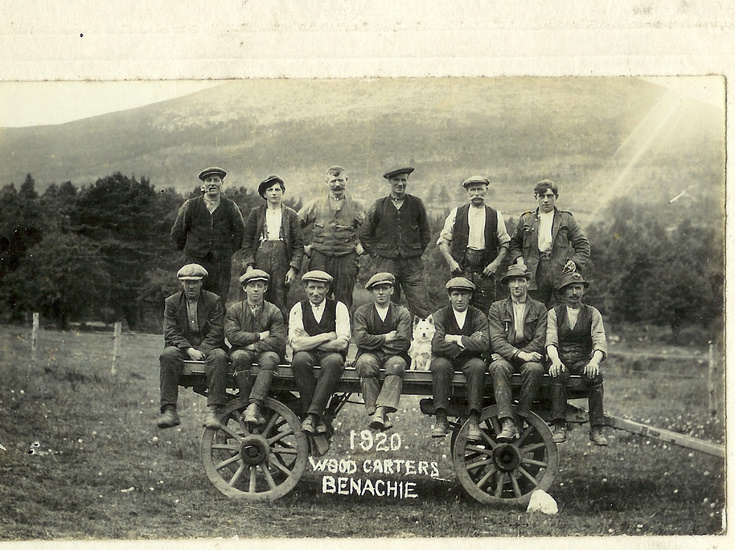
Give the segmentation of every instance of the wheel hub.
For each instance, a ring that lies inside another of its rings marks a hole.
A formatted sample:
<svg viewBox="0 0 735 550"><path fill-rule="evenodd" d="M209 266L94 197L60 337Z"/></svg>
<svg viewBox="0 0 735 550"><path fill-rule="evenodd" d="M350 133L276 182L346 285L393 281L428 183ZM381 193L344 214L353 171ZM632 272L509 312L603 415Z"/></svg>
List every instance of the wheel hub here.
<svg viewBox="0 0 735 550"><path fill-rule="evenodd" d="M510 444L503 444L496 447L493 453L493 460L497 468L502 471L509 472L515 470L519 465L521 461L521 458L517 448Z"/></svg>
<svg viewBox="0 0 735 550"><path fill-rule="evenodd" d="M270 452L270 448L267 441L261 435L253 434L244 438L240 445L240 454L244 462L250 466L254 466L263 463L267 458Z"/></svg>

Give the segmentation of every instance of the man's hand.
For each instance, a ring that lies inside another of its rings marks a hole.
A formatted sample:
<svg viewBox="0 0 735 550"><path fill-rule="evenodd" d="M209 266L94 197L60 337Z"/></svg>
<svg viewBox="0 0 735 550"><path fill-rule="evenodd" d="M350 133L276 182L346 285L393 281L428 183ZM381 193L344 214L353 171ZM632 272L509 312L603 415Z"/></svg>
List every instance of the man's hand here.
<svg viewBox="0 0 735 550"><path fill-rule="evenodd" d="M201 361L205 359L205 354L202 352L194 348L188 348L186 351L189 356L192 360L199 361Z"/></svg>
<svg viewBox="0 0 735 550"><path fill-rule="evenodd" d="M389 332L384 335L385 339L385 343L388 343L394 341L397 337L397 332L398 331L394 330Z"/></svg>
<svg viewBox="0 0 735 550"><path fill-rule="evenodd" d="M259 335L259 339L262 340L263 340L269 337L270 335L270 333L267 329L266 331L260 332Z"/></svg>
<svg viewBox="0 0 735 550"><path fill-rule="evenodd" d="M500 361L502 358L503 357L499 354L494 352L492 353L491 354L491 361L493 362Z"/></svg>
<svg viewBox="0 0 735 550"><path fill-rule="evenodd" d="M358 242L356 245L355 249L356 253L359 256L361 256L366 253L362 245Z"/></svg>
<svg viewBox="0 0 735 550"><path fill-rule="evenodd" d="M255 345L256 344L252 343L245 346L244 347L245 350L249 350L254 351L255 349Z"/></svg>
<svg viewBox="0 0 735 550"><path fill-rule="evenodd" d="M297 272L295 268L291 267L287 273L285 277L285 283L288 287L289 286L294 282L295 282L297 276Z"/></svg>
<svg viewBox="0 0 735 550"><path fill-rule="evenodd" d="M549 369L549 374L553 377L557 377L562 372L566 371L565 365L560 361L553 361Z"/></svg>
<svg viewBox="0 0 735 550"><path fill-rule="evenodd" d="M572 273L577 271L577 267L575 262L572 260L568 260L566 264L564 266L562 270L562 273Z"/></svg>
<svg viewBox="0 0 735 550"><path fill-rule="evenodd" d="M470 337L470 338L475 339L482 339L483 335L482 331L475 331ZM461 341L461 335L459 338L460 338Z"/></svg>
<svg viewBox="0 0 735 550"><path fill-rule="evenodd" d="M584 372L589 378L593 378L598 375L600 371L599 364L591 360L584 368Z"/></svg>
<svg viewBox="0 0 735 550"><path fill-rule="evenodd" d="M248 265L246 268L245 272L246 274L249 273L255 269L256 268L252 265Z"/></svg>
<svg viewBox="0 0 735 550"><path fill-rule="evenodd" d="M462 271L460 264L455 260L453 258L449 264L450 272L452 276L457 276L461 275Z"/></svg>
<svg viewBox="0 0 735 550"><path fill-rule="evenodd" d="M530 362L534 361L536 362L541 361L542 357L541 353L536 352L532 352L518 351L517 357L524 362Z"/></svg>
<svg viewBox="0 0 735 550"><path fill-rule="evenodd" d="M492 276L496 273L499 266L500 262L496 259L486 266L483 271L483 275L487 277L491 277Z"/></svg>

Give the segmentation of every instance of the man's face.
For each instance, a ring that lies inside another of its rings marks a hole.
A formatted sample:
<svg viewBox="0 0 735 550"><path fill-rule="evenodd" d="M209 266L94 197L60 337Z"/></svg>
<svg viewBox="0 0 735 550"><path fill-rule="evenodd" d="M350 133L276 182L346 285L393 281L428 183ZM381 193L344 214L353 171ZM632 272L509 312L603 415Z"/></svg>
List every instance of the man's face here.
<svg viewBox="0 0 735 550"><path fill-rule="evenodd" d="M373 285L370 292L371 292L374 303L379 306L385 306L389 303L390 299L394 292L393 286L389 284L376 284L378 285Z"/></svg>
<svg viewBox="0 0 735 550"><path fill-rule="evenodd" d="M544 213L550 212L554 210L555 204L556 196L551 189L547 189L546 191L536 194L537 199L540 211Z"/></svg>
<svg viewBox="0 0 735 550"><path fill-rule="evenodd" d="M567 305L575 309L580 307L582 298L585 292L585 286L581 283L572 283L563 288L563 294Z"/></svg>
<svg viewBox="0 0 735 550"><path fill-rule="evenodd" d="M305 286L305 292L309 301L313 304L317 305L321 304L324 300L326 296L328 290L328 286L326 283L313 281L308 281Z"/></svg>
<svg viewBox="0 0 735 550"><path fill-rule="evenodd" d="M268 202L272 204L279 204L281 203L284 191L283 190L280 183L276 182L265 190L265 197Z"/></svg>
<svg viewBox="0 0 735 550"><path fill-rule="evenodd" d="M210 175L205 177L203 185L203 189L206 194L210 196L216 196L220 194L222 183L222 179L217 175Z"/></svg>
<svg viewBox="0 0 735 550"><path fill-rule="evenodd" d="M472 184L468 186L467 191L471 204L478 207L484 204L486 194L487 190L487 186L482 184Z"/></svg>
<svg viewBox="0 0 735 550"><path fill-rule="evenodd" d="M528 287L528 280L524 277L514 277L508 280L508 285L511 297L516 301L525 301L527 293Z"/></svg>
<svg viewBox="0 0 735 550"><path fill-rule="evenodd" d="M404 173L393 176L388 180L391 186L391 195L395 198L404 198L409 177L408 173Z"/></svg>
<svg viewBox="0 0 735 550"><path fill-rule="evenodd" d="M455 311L460 312L466 311L468 309L472 294L471 292L464 290L452 290L449 294L449 299L452 307Z"/></svg>
<svg viewBox="0 0 735 550"><path fill-rule="evenodd" d="M259 305L263 302L264 298L264 294L268 286L262 281L254 281L250 282L243 286L246 296L248 303L252 305Z"/></svg>
<svg viewBox="0 0 735 550"><path fill-rule="evenodd" d="M339 175L334 175L328 174L326 180L332 194L337 197L340 197L344 194L346 185L348 180L348 176L343 173Z"/></svg>
<svg viewBox="0 0 735 550"><path fill-rule="evenodd" d="M198 300L201 292L202 286L202 280L182 280L181 283L183 287L185 295L187 299L193 301Z"/></svg>

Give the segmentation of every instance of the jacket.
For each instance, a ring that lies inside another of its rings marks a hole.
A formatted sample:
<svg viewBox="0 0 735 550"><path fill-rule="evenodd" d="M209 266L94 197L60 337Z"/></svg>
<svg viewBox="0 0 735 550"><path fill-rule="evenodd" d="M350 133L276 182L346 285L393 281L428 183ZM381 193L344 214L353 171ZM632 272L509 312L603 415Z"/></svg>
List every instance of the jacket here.
<svg viewBox="0 0 735 550"><path fill-rule="evenodd" d="M243 236L244 224L242 215L239 208L235 202L223 196L220 199L220 204L213 213L209 214L203 195L198 197L186 200L180 208L171 231L171 236L179 249L184 251L187 255L195 258L207 256L211 252L217 255L229 257L240 248Z"/></svg>
<svg viewBox="0 0 735 550"><path fill-rule="evenodd" d="M400 257L407 258L420 257L429 243L431 230L425 208L421 199L412 195L406 194L404 203L399 210L394 207L390 196L384 197L375 201L368 212L360 234L360 240L364 249L373 257L395 258Z"/></svg>
<svg viewBox="0 0 735 550"><path fill-rule="evenodd" d="M272 351L278 354L281 360L284 360L286 349L286 329L284 320L280 309L265 300L257 318L253 314L246 300L231 305L227 311L225 318L225 335L231 346L231 351L242 349L253 343L257 353ZM259 332L269 331L269 336L261 341Z"/></svg>
<svg viewBox="0 0 735 550"><path fill-rule="evenodd" d="M524 319L524 327L523 334L516 334L513 305L510 297L502 300L494 302L489 309L488 320L488 325L490 336L490 348L491 352L497 353L509 361L515 357L519 351L530 353L535 352L545 355L545 346L547 323L547 312L545 304L527 297Z"/></svg>
<svg viewBox="0 0 735 550"><path fill-rule="evenodd" d="M439 310L433 314L435 326L435 334L432 340L432 352L437 356L442 356L456 361L465 358L485 356L489 350L488 322L486 317L479 309L469 306L463 331L462 341L464 348L453 342L447 342L444 337L448 334L458 334L458 332L450 332L449 327L454 324L454 314L451 305ZM473 338L469 336L480 330L483 335L479 338Z"/></svg>
<svg viewBox="0 0 735 550"><path fill-rule="evenodd" d="M353 313L353 322L355 341L358 348L356 359L365 352L381 352L387 355L406 355L411 343L412 317L408 310L404 307L391 302L388 307L388 313L386 317L386 322L391 321L386 328L386 332L397 331L396 339L386 344L384 334L375 334L377 328L382 322L373 303L364 304Z"/></svg>
<svg viewBox="0 0 735 550"><path fill-rule="evenodd" d="M331 207L329 195L308 202L299 212L299 217L302 228L312 224L312 248L328 256L342 256L354 252L358 241L357 235L364 218L364 206L347 195L343 200L341 210L334 211Z"/></svg>
<svg viewBox="0 0 735 550"><path fill-rule="evenodd" d="M173 346L184 350L191 347L195 348L205 353L217 348L225 349L224 342L224 311L220 297L216 294L202 290L197 305L197 316L199 331L194 333L189 327L186 300L183 290L166 298L165 303L163 327L165 346Z"/></svg>
<svg viewBox="0 0 735 550"><path fill-rule="evenodd" d="M303 238L297 214L295 210L284 205L282 209L281 238L285 244L288 264L297 271L300 271L304 253ZM243 270L250 265L255 266L255 254L260 246L266 214L267 205L263 204L259 207L252 209L246 222L242 244L243 257L242 262Z"/></svg>

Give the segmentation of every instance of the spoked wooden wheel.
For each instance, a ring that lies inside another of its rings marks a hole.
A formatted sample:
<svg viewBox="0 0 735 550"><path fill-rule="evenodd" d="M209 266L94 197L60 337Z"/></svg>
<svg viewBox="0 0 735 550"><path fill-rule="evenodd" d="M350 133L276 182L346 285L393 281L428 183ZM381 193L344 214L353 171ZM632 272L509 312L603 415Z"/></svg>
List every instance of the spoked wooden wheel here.
<svg viewBox="0 0 735 550"><path fill-rule="evenodd" d="M207 476L218 490L229 497L256 500L273 501L285 495L295 487L304 472L307 463L309 448L306 436L300 429L300 422L290 409L276 400L268 398L261 409L267 423L261 428L252 428L241 420L240 416L246 405L242 400L236 400L226 406L220 417L221 428L205 428L201 445L202 460Z"/></svg>
<svg viewBox="0 0 735 550"><path fill-rule="evenodd" d="M483 410L480 420L483 441L467 442L467 422L460 428L453 446L453 460L455 471L463 487L472 497L481 502L520 505L528 502L533 491L537 489L548 490L552 484L558 468L558 452L548 425L533 412L519 428L520 437L511 443L500 443L496 438L501 429L496 405Z"/></svg>

